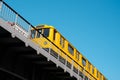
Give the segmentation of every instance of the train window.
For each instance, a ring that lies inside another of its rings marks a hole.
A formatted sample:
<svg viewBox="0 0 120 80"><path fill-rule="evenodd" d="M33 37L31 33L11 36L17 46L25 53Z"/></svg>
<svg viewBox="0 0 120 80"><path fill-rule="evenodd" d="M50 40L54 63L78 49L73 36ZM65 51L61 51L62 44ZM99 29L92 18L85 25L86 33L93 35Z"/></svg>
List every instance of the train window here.
<svg viewBox="0 0 120 80"><path fill-rule="evenodd" d="M56 35L57 31L55 30L54 29L53 36L53 40L55 40Z"/></svg>
<svg viewBox="0 0 120 80"><path fill-rule="evenodd" d="M94 74L94 65L92 68L92 74Z"/></svg>
<svg viewBox="0 0 120 80"><path fill-rule="evenodd" d="M37 33L37 36L35 37L39 38L41 33L42 33L42 29L39 29Z"/></svg>
<svg viewBox="0 0 120 80"><path fill-rule="evenodd" d="M49 29L47 28L45 28L43 34L46 38L47 37L49 36Z"/></svg>
<svg viewBox="0 0 120 80"><path fill-rule="evenodd" d="M76 52L76 59L79 60L80 53L77 51Z"/></svg>
<svg viewBox="0 0 120 80"><path fill-rule="evenodd" d="M61 35L60 40L60 44L62 47L63 49L64 47L65 40Z"/></svg>
<svg viewBox="0 0 120 80"><path fill-rule="evenodd" d="M102 80L102 74L100 74L100 80Z"/></svg>
<svg viewBox="0 0 120 80"><path fill-rule="evenodd" d="M82 58L82 65L85 66L86 66L86 59L84 58Z"/></svg>
<svg viewBox="0 0 120 80"><path fill-rule="evenodd" d="M90 62L88 62L88 69L90 72L90 66L91 66Z"/></svg>
<svg viewBox="0 0 120 80"><path fill-rule="evenodd" d="M74 49L69 43L68 46L68 50L70 53L70 54L74 55Z"/></svg>
<svg viewBox="0 0 120 80"><path fill-rule="evenodd" d="M103 80L107 80L104 76L103 79Z"/></svg>
<svg viewBox="0 0 120 80"><path fill-rule="evenodd" d="M96 73L96 77L98 78L98 70Z"/></svg>
<svg viewBox="0 0 120 80"><path fill-rule="evenodd" d="M88 80L88 77L86 75L84 80Z"/></svg>
<svg viewBox="0 0 120 80"><path fill-rule="evenodd" d="M79 75L82 79L84 75L83 73L79 71Z"/></svg>
<svg viewBox="0 0 120 80"><path fill-rule="evenodd" d="M31 30L31 38L35 38L36 30Z"/></svg>

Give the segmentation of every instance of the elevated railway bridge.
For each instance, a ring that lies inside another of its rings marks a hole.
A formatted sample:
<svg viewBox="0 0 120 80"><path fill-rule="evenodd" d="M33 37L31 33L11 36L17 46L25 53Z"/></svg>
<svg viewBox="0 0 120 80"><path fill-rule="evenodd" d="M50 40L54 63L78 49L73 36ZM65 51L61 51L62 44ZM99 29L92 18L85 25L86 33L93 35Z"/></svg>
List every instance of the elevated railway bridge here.
<svg viewBox="0 0 120 80"><path fill-rule="evenodd" d="M78 75L73 69L73 63L71 67L72 68L68 68L67 64L64 64L60 61L59 54L57 59L48 52L47 52L43 49L37 44L33 42L32 41L30 38L30 29L33 28L34 28L34 26L26 20L19 14L3 1L1 0L0 1L0 80L84 80L84 78L81 78L78 71Z"/></svg>

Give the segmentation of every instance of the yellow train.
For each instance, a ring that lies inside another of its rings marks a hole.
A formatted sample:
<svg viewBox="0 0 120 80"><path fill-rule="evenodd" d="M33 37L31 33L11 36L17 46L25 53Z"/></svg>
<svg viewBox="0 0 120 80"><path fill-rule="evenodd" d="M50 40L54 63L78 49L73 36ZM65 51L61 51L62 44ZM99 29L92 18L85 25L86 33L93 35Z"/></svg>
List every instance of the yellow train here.
<svg viewBox="0 0 120 80"><path fill-rule="evenodd" d="M45 25L38 25L37 27L36 25L36 30L34 29L31 30L31 38L33 42L37 43L41 47L48 52L50 52L50 54L56 58L58 58L59 55L59 60L64 64L65 64L70 68L71 68L71 64L74 64L73 69L74 72L78 74L79 71L79 75L86 80L107 80L103 74L98 71L98 69L94 66L79 52L73 45L69 43L69 41L62 36L53 26ZM68 61L65 61L66 60ZM66 62L68 63L65 63Z"/></svg>

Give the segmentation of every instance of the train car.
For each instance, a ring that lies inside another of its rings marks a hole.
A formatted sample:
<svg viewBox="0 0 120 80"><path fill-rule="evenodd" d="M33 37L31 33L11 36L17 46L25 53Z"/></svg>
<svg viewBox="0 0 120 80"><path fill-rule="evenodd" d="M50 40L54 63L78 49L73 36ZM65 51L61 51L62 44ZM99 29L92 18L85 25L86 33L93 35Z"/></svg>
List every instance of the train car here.
<svg viewBox="0 0 120 80"><path fill-rule="evenodd" d="M85 80L107 80L103 74L93 65L75 48L71 43L56 30L53 26L45 25L40 25L36 26L36 31L35 29L31 29L31 37L32 41L36 43L42 48L48 52L53 56L58 59L58 55L59 57L59 61L62 63L67 65L67 67L71 69L72 68L72 64L74 64L73 67L73 71L78 74L79 72L79 76Z"/></svg>

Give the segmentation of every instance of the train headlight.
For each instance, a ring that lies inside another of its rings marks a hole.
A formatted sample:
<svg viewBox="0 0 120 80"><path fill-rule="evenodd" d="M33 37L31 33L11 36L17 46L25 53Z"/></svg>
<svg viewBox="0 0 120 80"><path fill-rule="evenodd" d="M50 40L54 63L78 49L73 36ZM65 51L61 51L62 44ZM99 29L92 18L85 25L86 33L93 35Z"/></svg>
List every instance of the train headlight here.
<svg viewBox="0 0 120 80"><path fill-rule="evenodd" d="M44 45L47 45L47 41L44 41Z"/></svg>

